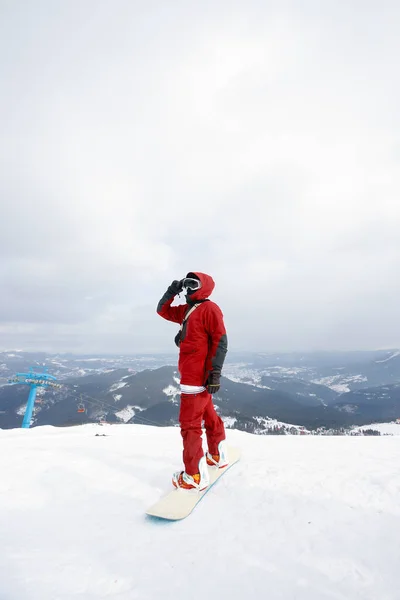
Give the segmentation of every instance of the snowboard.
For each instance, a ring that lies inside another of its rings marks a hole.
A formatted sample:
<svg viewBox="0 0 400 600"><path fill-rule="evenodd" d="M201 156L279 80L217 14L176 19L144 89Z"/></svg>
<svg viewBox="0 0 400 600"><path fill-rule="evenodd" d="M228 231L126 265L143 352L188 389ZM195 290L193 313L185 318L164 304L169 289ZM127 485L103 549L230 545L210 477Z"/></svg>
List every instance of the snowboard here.
<svg viewBox="0 0 400 600"><path fill-rule="evenodd" d="M149 516L165 520L174 521L183 519L190 515L194 509L220 478L224 476L231 467L239 461L240 457L240 450L232 447L228 447L229 464L226 468L219 469L215 467L208 467L210 482L209 486L204 491L190 490L174 489L163 497L145 512Z"/></svg>

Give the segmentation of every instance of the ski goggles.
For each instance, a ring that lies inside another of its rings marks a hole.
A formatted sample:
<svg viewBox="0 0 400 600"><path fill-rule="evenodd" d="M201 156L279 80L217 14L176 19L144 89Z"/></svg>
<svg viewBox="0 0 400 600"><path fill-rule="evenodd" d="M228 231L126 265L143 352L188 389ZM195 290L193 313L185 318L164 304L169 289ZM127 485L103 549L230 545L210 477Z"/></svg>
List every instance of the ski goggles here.
<svg viewBox="0 0 400 600"><path fill-rule="evenodd" d="M201 288L201 283L199 280L192 278L184 278L182 284L183 288L194 290L197 290Z"/></svg>

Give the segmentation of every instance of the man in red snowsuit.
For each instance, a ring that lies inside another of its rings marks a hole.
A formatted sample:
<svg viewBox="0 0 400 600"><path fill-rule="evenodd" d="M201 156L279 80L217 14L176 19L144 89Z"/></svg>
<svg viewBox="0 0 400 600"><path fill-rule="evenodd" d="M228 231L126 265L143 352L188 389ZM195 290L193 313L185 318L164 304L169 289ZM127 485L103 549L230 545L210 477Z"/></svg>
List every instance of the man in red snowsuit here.
<svg viewBox="0 0 400 600"><path fill-rule="evenodd" d="M183 442L183 459L186 470L173 475L173 484L177 487L188 489L196 488L200 490L208 486L209 480L207 465L222 468L228 464L224 425L222 419L216 414L211 395L219 391L221 373L227 350L227 339L222 312L216 304L208 299L214 288L215 284L211 276L198 272L191 272L181 281L173 281L158 304L157 313L164 318L181 325L181 329L174 341L180 347L178 367L181 378L181 397L179 417ZM186 304L173 307L171 305L176 295L186 289ZM204 456L201 437L203 419L205 426L208 448L207 457Z"/></svg>

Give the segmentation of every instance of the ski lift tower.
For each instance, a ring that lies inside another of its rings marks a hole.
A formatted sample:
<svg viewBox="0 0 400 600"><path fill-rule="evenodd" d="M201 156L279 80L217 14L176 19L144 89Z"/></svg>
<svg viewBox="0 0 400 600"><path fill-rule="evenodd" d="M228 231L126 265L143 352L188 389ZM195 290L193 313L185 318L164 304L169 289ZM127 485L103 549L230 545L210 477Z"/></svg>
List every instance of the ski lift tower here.
<svg viewBox="0 0 400 600"><path fill-rule="evenodd" d="M31 367L29 373L17 373L14 378L7 382L14 385L19 384L26 384L30 386L30 391L24 417L22 424L22 428L29 428L31 421L37 390L38 387L53 387L58 388L62 385L56 382L56 377L53 376L47 373L47 369L40 373L33 371L33 367Z"/></svg>

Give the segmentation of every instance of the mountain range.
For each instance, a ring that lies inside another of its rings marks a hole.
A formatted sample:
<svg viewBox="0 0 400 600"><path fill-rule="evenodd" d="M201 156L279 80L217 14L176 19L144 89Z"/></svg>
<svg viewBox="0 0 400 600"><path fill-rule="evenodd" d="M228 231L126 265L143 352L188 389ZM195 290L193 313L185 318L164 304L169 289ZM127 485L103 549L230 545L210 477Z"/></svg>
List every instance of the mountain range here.
<svg viewBox="0 0 400 600"><path fill-rule="evenodd" d="M227 426L255 433L276 432L291 426L311 430L322 428L339 428L370 423L395 420L400 417L400 350L375 352L291 354L278 355L268 354L232 353L226 363L220 392L213 399ZM176 355L98 356L51 355L43 353L28 353L17 351L0 352L0 428L20 427L25 408L28 392L26 385L9 385L8 381L18 372L49 370L63 386L59 389L39 389L32 425L48 425L65 426L98 421L151 424L161 426L178 424L179 375L176 369Z"/></svg>

